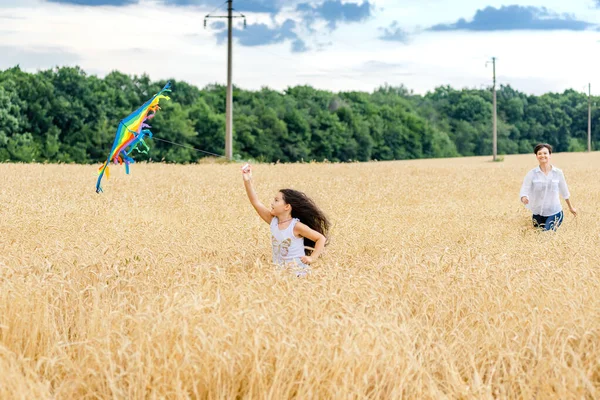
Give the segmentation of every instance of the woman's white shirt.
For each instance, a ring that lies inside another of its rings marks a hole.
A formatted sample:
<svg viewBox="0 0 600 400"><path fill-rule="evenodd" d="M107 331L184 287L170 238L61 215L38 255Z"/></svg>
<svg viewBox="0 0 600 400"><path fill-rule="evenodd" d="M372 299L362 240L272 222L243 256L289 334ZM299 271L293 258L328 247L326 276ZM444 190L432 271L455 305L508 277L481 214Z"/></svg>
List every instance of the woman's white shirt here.
<svg viewBox="0 0 600 400"><path fill-rule="evenodd" d="M563 172L559 169L553 166L550 172L546 176L538 166L527 173L520 191L520 198L526 196L529 200L529 204L525 206L535 215L550 216L558 213L563 210L560 202L559 193L565 200L569 199L570 195Z"/></svg>

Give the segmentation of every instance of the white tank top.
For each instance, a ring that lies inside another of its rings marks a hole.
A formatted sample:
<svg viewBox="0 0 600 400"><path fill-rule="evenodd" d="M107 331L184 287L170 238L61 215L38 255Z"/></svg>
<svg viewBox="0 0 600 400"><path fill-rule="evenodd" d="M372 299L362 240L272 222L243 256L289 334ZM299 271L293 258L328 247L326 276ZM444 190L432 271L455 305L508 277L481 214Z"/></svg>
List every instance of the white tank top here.
<svg viewBox="0 0 600 400"><path fill-rule="evenodd" d="M283 264L289 261L305 256L304 241L303 237L295 237L293 231L295 226L299 221L299 219L294 218L286 229L280 230L278 226L279 221L277 217L273 217L270 225L272 245L272 252L273 262L276 264Z"/></svg>

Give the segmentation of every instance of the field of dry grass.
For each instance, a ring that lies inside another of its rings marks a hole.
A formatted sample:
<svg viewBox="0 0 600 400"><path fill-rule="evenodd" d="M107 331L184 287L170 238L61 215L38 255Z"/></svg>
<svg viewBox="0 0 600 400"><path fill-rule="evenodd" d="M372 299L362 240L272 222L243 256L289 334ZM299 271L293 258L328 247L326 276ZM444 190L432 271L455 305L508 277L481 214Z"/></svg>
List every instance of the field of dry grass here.
<svg viewBox="0 0 600 400"><path fill-rule="evenodd" d="M524 173L537 165L534 155L508 156L497 164L485 158L344 164L258 165L254 169L255 188L265 203L282 187L297 188L312 196L334 222L330 246L309 277L300 279L271 267L268 226L260 221L245 196L238 165L210 164L188 166L135 164L127 177L121 167L115 167L100 196L94 192L97 166L0 164L0 398L46 399L323 398L600 398L600 154L554 154L553 163L564 170L579 217L568 215L557 233L537 233L530 228L530 216L517 199Z"/></svg>

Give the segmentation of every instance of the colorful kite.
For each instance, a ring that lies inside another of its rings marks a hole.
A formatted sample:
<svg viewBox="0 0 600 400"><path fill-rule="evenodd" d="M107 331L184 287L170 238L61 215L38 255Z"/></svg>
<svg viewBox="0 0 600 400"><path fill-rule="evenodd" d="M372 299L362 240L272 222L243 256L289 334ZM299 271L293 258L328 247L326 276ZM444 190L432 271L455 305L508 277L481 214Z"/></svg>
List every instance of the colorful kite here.
<svg viewBox="0 0 600 400"><path fill-rule="evenodd" d="M101 181L104 174L106 171L107 180L110 176L108 164L112 161L116 164L125 164L126 173L129 174L129 164L136 162L130 156L133 150L147 154L149 147L144 141L144 137L152 137L152 132L148 128L152 128L146 122L153 118L159 109L159 100L164 99L169 100L170 98L162 93L170 92L170 82L161 90L134 112L120 121L112 148L106 162L99 168L99 175L96 186L96 193L102 192ZM140 150L140 146L145 147Z"/></svg>

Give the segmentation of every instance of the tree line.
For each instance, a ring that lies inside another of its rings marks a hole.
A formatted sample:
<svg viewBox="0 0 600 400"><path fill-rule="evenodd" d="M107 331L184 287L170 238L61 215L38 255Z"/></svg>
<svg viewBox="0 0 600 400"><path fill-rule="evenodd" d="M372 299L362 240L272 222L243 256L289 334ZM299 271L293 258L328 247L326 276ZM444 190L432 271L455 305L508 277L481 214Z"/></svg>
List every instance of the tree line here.
<svg viewBox="0 0 600 400"><path fill-rule="evenodd" d="M256 91L233 88L234 113L233 150L237 158L268 162L392 160L483 155L492 154L492 95L489 89L456 89L444 85L424 95L415 94L404 86L395 87L386 85L370 93L353 91L335 93L306 86L289 87L282 92L266 88ZM105 161L113 141L118 123L164 86L165 81L152 82L147 75L131 76L115 71L102 78L87 74L78 67L59 67L34 73L23 72L18 66L0 72L0 161L90 163ZM522 93L507 85L497 91L498 121L498 154L530 153L537 142L548 142L558 151L584 151L587 147L588 97L574 90L536 96ZM212 84L201 89L182 81L171 80L173 90L170 101L161 102L161 110L151 123L154 136L181 145L177 146L161 141L149 139L150 153L135 155L136 160L154 160L178 163L196 162L206 154L193 149L200 149L210 153L223 154L225 130L225 85ZM600 111L594 109L592 117L592 145L595 150L600 139Z"/></svg>

